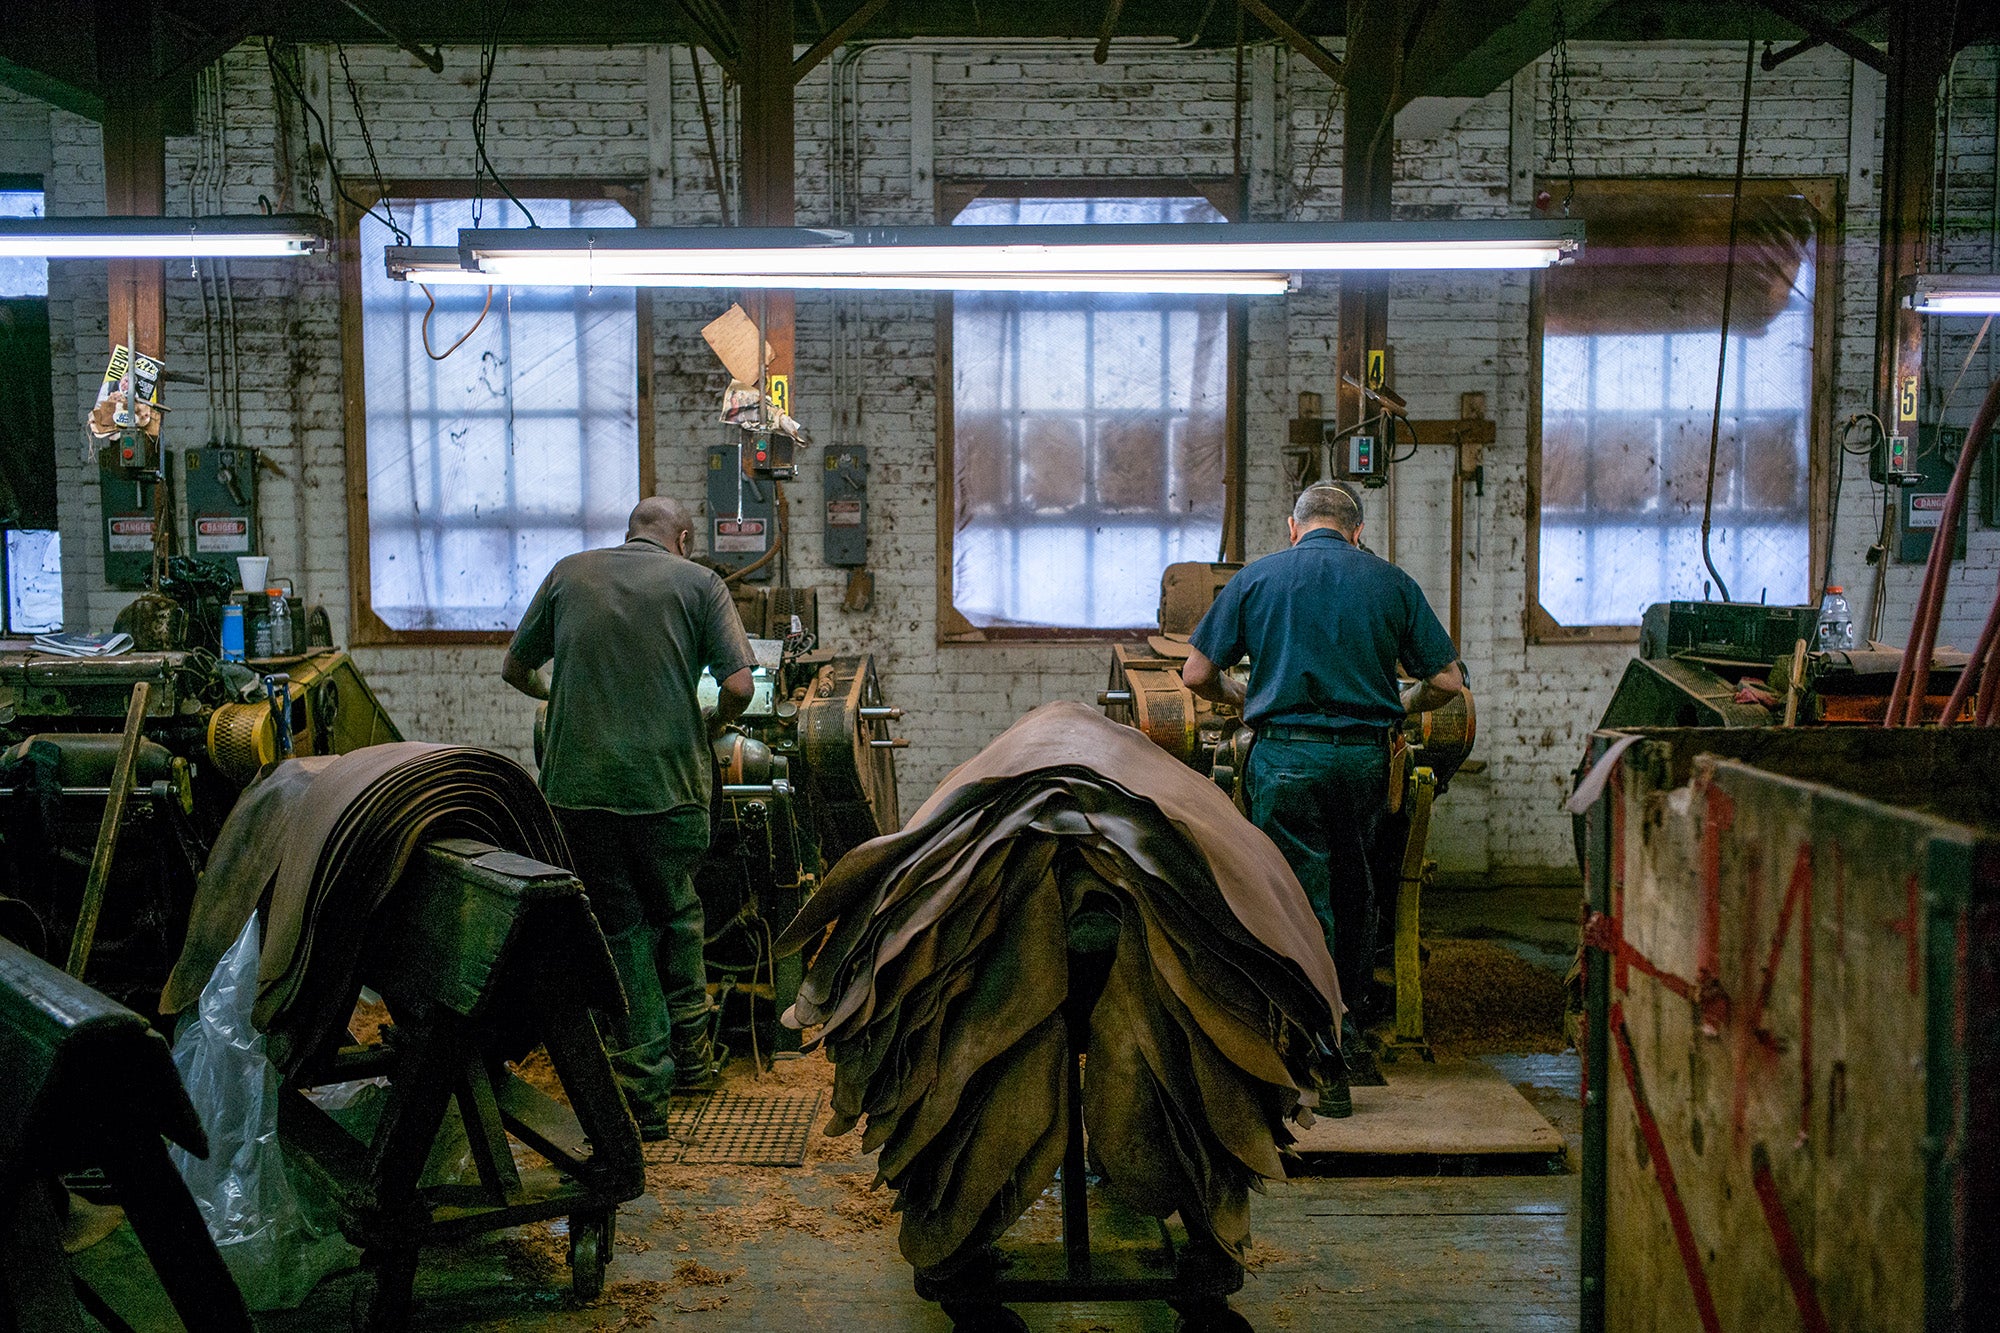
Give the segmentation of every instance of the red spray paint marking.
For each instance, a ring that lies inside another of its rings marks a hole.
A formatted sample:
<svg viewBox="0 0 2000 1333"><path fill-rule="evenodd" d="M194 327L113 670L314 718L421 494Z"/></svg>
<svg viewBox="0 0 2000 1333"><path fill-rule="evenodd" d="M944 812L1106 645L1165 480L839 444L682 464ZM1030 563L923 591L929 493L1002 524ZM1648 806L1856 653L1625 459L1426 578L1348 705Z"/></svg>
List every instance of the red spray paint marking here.
<svg viewBox="0 0 2000 1333"><path fill-rule="evenodd" d="M1906 978L1908 993L1912 996L1919 994L1919 946L1918 915L1920 891L1917 876L1913 870L1906 879L1906 910L1902 918L1883 921L1883 925L1893 933L1904 937L1906 948Z"/></svg>
<svg viewBox="0 0 2000 1333"><path fill-rule="evenodd" d="M1618 919L1601 913L1589 913L1585 920L1583 930L1584 943L1611 956L1619 967L1634 970L1659 982L1684 1000L1693 1001L1696 994L1695 984L1658 966L1623 937L1622 924Z"/></svg>
<svg viewBox="0 0 2000 1333"><path fill-rule="evenodd" d="M1762 1024L1774 989L1777 968L1789 936L1793 916L1803 905L1809 914L1813 862L1811 844L1801 844L1763 967L1761 982L1744 1022L1736 1028L1733 1071L1735 1080L1732 1121L1739 1138L1745 1130L1747 1098L1749 1089L1748 1066L1753 1041L1776 1054L1777 1041ZM1802 1002L1809 1013L1811 949L1809 926L1801 938ZM1802 1057L1808 1089L1810 1085L1810 1017L1806 1017L1802 1038ZM1759 876L1749 875L1750 889L1746 919L1756 919ZM1746 932L1744 974L1749 972L1750 943Z"/></svg>
<svg viewBox="0 0 2000 1333"><path fill-rule="evenodd" d="M1623 1072L1652 1164L1704 1333L1720 1333L1722 1327L1685 1205L1682 1201L1662 1133L1644 1094L1621 1005L1614 1001L1609 1018Z"/></svg>
<svg viewBox="0 0 2000 1333"><path fill-rule="evenodd" d="M1733 823L1734 804L1730 797L1710 782L1705 789L1706 813L1703 830L1702 863L1703 915L1697 950L1696 974L1705 1035L1716 1036L1728 1020L1728 998L1720 983L1721 887L1721 858L1722 836Z"/></svg>
<svg viewBox="0 0 2000 1333"><path fill-rule="evenodd" d="M1760 1143L1753 1148L1752 1161L1753 1184L1759 1204L1774 1241L1780 1263L1799 1313L1804 1333L1830 1333L1830 1327L1819 1301L1811 1275L1783 1204L1764 1146Z"/></svg>

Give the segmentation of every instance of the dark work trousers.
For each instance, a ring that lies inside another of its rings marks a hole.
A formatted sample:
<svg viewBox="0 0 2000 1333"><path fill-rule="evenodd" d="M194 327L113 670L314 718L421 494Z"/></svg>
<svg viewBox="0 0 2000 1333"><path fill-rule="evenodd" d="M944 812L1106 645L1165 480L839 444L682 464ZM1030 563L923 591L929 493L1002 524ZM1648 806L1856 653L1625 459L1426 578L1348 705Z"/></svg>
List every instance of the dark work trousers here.
<svg viewBox="0 0 2000 1333"><path fill-rule="evenodd" d="M685 807L661 813L635 815L588 809L555 809L577 872L605 937L627 998L628 1015L611 1027L618 1048L609 1052L621 1086L642 1129L664 1125L674 1081L673 1031L703 1023L708 1007L703 956L704 918L691 873L704 857L709 843L709 814L705 808Z"/></svg>
<svg viewBox="0 0 2000 1333"><path fill-rule="evenodd" d="M1289 738L1262 735L1252 748L1246 774L1252 822L1275 842L1296 874L1320 923L1336 967L1344 1003L1359 1005L1373 980L1376 920L1371 862L1377 830L1385 811L1389 751L1384 743L1337 743L1331 740Z"/></svg>

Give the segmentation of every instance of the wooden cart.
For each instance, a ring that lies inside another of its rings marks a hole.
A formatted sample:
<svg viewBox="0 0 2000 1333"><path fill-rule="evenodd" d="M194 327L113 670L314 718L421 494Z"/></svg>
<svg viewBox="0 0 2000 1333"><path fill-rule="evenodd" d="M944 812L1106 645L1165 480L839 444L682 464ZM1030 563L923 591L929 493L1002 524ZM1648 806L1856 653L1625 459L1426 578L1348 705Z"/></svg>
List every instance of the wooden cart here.
<svg viewBox="0 0 2000 1333"><path fill-rule="evenodd" d="M368 1323L376 1331L402 1328L408 1317L420 1248L468 1235L567 1215L573 1288L586 1301L602 1290L617 1206L644 1191L644 1164L638 1131L615 1083L590 1012L617 1012L625 1003L607 950L576 879L566 871L469 840L443 840L424 848L373 924L360 976L384 999L395 1021L382 1043L334 1051L285 1089L279 1128L288 1154L320 1179L337 1202L343 1231L360 1247L377 1283ZM306 1095L312 1087L386 1074L388 1091L379 1118L364 1139ZM454 1104L470 1148L477 1181L419 1187L427 1161ZM543 1044L571 1104L564 1105L525 1083L505 1062ZM547 1165L518 1166L510 1139L546 1159Z"/></svg>

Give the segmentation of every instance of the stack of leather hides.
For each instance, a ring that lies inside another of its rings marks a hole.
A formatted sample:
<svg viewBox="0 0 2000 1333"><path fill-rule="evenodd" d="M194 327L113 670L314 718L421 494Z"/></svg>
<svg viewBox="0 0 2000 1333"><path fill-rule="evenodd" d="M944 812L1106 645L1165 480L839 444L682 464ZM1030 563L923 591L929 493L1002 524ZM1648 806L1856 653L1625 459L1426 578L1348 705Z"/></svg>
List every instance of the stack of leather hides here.
<svg viewBox="0 0 2000 1333"><path fill-rule="evenodd" d="M819 1025L835 1070L833 1135L866 1118L865 1149L879 1152L878 1175L897 1191L902 1253L920 1269L967 1257L999 1238L1054 1178L1068 1139L1069 1063L1083 1050L1082 1110L1091 1156L1113 1198L1152 1216L1172 1215L1239 1258L1248 1239L1248 1189L1280 1177L1291 1130L1338 1072L1338 983L1315 916L1281 853L1212 784L1131 730L1076 702L1039 707L948 778L901 832L867 842L844 857L778 942L780 955L825 938L784 1021L799 1028Z"/></svg>
<svg viewBox="0 0 2000 1333"><path fill-rule="evenodd" d="M194 1003L221 957L260 905L266 906L254 1021L269 1039L267 1049L282 1075L295 1074L350 1017L358 986L357 973L371 920L423 841L463 836L558 866L569 866L568 852L552 813L530 775L506 757L483 749L399 741L337 755L290 759L268 769L244 793L224 823L197 889L183 951L161 995L161 1013L174 1014Z"/></svg>

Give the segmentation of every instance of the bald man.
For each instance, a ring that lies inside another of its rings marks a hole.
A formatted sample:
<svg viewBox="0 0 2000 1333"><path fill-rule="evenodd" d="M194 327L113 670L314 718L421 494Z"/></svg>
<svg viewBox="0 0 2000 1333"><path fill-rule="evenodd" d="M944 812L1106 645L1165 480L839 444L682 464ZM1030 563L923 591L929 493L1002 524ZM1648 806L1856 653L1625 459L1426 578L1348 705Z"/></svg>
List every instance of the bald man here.
<svg viewBox="0 0 2000 1333"><path fill-rule="evenodd" d="M540 783L563 828L578 873L605 934L627 996L629 1013L614 1028L613 1064L644 1138L663 1137L673 1089L712 1085L717 1064L708 1029L703 912L690 875L709 847L710 731L740 715L752 697L754 654L723 580L693 560L692 515L682 504L650 496L633 509L624 545L572 554L556 563L526 611L504 661L503 680L549 706ZM695 688L705 667L721 685L716 717L704 719ZM552 680L544 685L539 668L553 660Z"/></svg>

